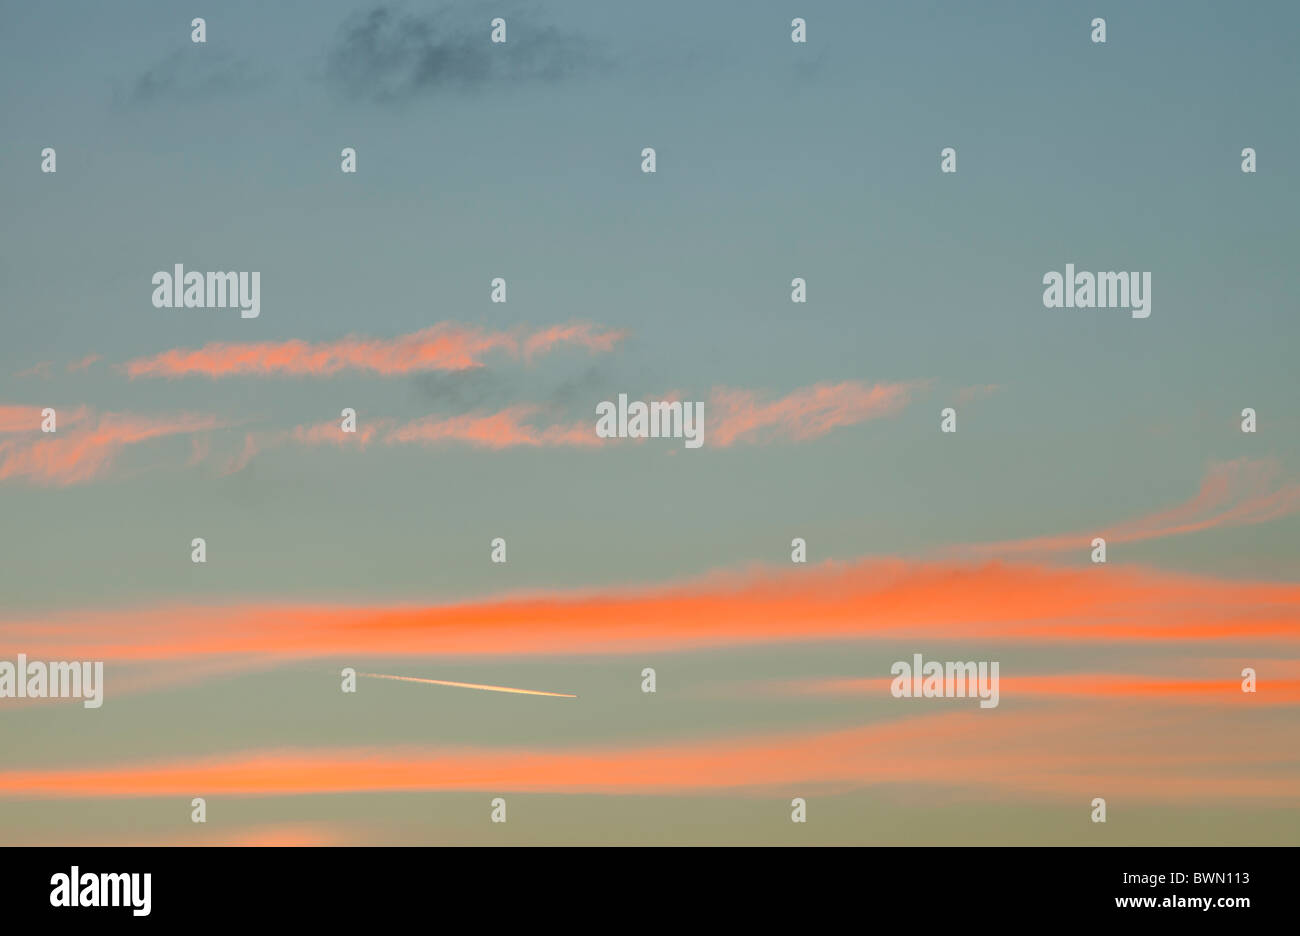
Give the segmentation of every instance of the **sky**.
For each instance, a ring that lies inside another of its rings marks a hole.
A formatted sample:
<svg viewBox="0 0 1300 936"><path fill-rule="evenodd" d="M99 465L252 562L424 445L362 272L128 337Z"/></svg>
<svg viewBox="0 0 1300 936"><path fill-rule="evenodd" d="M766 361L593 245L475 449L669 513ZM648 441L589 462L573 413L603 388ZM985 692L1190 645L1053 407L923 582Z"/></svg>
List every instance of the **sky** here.
<svg viewBox="0 0 1300 936"><path fill-rule="evenodd" d="M0 4L0 316L0 660L104 660L104 705L0 698L0 841L9 844L1297 844L1300 785L1300 458L1292 262L1297 246L1295 4L765 3L734 4L231 2L207 10L155 3ZM596 405L619 398L704 402L704 444L596 437ZM1151 272L1151 317L1111 308L1044 308L1043 275L1066 268ZM891 665L924 659L1000 663L1001 703L893 697ZM152 276L174 268L260 272L260 310L154 307ZM363 676L341 692L341 670L562 693L545 697ZM207 822L191 822L191 798L206 798ZM494 16L507 20L506 43L489 41ZM493 798L507 799L508 822L491 822ZM792 18L806 19L807 43L791 42ZM193 16L206 18L206 43L191 42Z"/></svg>

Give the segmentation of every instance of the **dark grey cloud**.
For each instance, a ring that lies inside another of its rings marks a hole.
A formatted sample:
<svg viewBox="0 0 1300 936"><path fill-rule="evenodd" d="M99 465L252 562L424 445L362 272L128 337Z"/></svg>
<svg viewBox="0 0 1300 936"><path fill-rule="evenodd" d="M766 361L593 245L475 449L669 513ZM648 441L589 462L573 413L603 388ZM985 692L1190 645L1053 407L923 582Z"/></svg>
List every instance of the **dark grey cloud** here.
<svg viewBox="0 0 1300 936"><path fill-rule="evenodd" d="M585 373L567 379L556 386L550 393L550 402L557 407L572 408L577 405L585 406L593 401L604 399L612 387L617 387L618 381L603 368L594 366L587 369Z"/></svg>
<svg viewBox="0 0 1300 936"><path fill-rule="evenodd" d="M245 60L217 50L210 50L202 45L174 53L136 77L122 95L128 104L145 105L163 101L192 102L249 91L265 84L268 77Z"/></svg>
<svg viewBox="0 0 1300 936"><path fill-rule="evenodd" d="M550 385L540 385L536 378L527 375L505 374L482 368L451 372L432 372L419 375L414 381L416 394L422 404L429 403L439 412L462 413L501 408L520 403L534 404L558 414L574 410L584 411L597 402L619 392L624 382L603 367L591 366L583 372Z"/></svg>
<svg viewBox="0 0 1300 936"><path fill-rule="evenodd" d="M326 77L342 94L359 99L395 102L444 91L463 91L520 83L551 82L604 69L606 64L593 41L546 26L540 26L528 15L512 16L509 7L494 9L480 5L447 7L417 14L404 13L391 6L379 6L342 24L338 41L327 55ZM507 43L490 43L490 21L500 15L507 21Z"/></svg>
<svg viewBox="0 0 1300 936"><path fill-rule="evenodd" d="M434 404L437 409L459 412L466 412L486 407L496 407L510 403L518 391L511 380L486 368L475 368L461 371L423 373L416 377L414 383L421 401Z"/></svg>

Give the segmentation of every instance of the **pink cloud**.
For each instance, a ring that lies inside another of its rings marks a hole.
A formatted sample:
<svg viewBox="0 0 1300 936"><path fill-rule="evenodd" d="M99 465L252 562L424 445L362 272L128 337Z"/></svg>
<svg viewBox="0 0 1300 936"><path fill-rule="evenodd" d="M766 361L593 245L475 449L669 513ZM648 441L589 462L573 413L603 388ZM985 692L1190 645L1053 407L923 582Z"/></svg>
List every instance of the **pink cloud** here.
<svg viewBox="0 0 1300 936"><path fill-rule="evenodd" d="M224 427L228 423L215 417L197 414L158 417L105 413L93 424L80 425L66 431L61 426L58 432L30 438L0 440L0 480L23 478L40 484L69 485L89 481L102 476L111 468L118 455L127 447L168 436L192 434Z"/></svg>
<svg viewBox="0 0 1300 936"><path fill-rule="evenodd" d="M1001 385L992 384L965 387L958 390L955 397L956 404L961 405L987 398L1004 389Z"/></svg>
<svg viewBox="0 0 1300 936"><path fill-rule="evenodd" d="M724 447L739 443L755 443L785 441L807 441L824 435L836 428L896 414L908 403L913 392L925 386L927 382L865 384L857 381L847 381L835 384L821 383L800 389L778 399L762 402L754 391L717 388L712 393L710 405L706 410L706 443Z"/></svg>
<svg viewBox="0 0 1300 936"><path fill-rule="evenodd" d="M102 359L101 355L95 353L91 353L78 361L70 363L67 367L68 372L76 372L88 369L93 364Z"/></svg>
<svg viewBox="0 0 1300 936"><path fill-rule="evenodd" d="M131 378L199 375L214 378L241 375L327 376L346 370L366 371L387 376L434 370L458 371L482 366L485 354L497 351L517 357L543 353L561 345L573 345L597 352L608 351L625 336L623 332L601 330L593 325L578 323L528 333L524 330L494 331L453 323L444 323L393 339L376 339L351 336L332 342L311 343L300 340L273 342L211 343L199 349L175 349L128 362L124 369Z"/></svg>
<svg viewBox="0 0 1300 936"><path fill-rule="evenodd" d="M32 377L47 378L50 376L51 362L46 361L37 363L31 367L16 373L14 377L23 378Z"/></svg>
<svg viewBox="0 0 1300 936"><path fill-rule="evenodd" d="M1080 532L957 547L956 552L1010 555L1088 549L1093 537L1103 537L1109 544L1141 541L1187 534L1217 528L1263 523L1300 511L1300 483L1280 481L1279 465L1273 460L1254 460L1243 458L1209 466L1197 493L1186 502L1122 523Z"/></svg>

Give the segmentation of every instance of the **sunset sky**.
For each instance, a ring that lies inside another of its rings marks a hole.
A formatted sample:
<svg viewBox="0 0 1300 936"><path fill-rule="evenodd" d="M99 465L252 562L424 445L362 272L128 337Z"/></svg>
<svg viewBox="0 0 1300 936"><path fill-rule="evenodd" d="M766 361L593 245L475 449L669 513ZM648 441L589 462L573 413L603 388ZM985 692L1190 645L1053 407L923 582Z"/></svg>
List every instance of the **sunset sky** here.
<svg viewBox="0 0 1300 936"><path fill-rule="evenodd" d="M166 3L6 5L0 15L0 300L0 660L105 660L104 706L0 698L0 844L832 844L1300 844L1300 433L1294 264L1300 174L1294 3L1150 3L1108 10L1077 3L434 4L228 1L205 10ZM595 437L596 404L619 397L704 402L704 445ZM890 665L913 657L1000 662L1001 703L891 697ZM1044 309L1042 277L1066 267L1152 272L1151 318L1116 309ZM261 272L260 317L225 308L154 308L151 276L174 268ZM359 678L355 695L339 691L342 667L407 679ZM491 17L507 18L508 42L488 43ZM793 16L807 18L808 44L789 41ZM1107 16L1107 43L1089 41L1092 17ZM192 797L207 798L208 823L190 823ZM940 173L940 149L957 149L958 172ZM192 16L207 18L207 43L190 42ZM1107 799L1107 824L1088 821L1094 796ZM808 800L808 823L791 823L791 798ZM488 819L495 796L508 798L509 822ZM508 303L489 301L493 277L508 281ZM357 410L356 435L338 431L343 408ZM1242 668L1258 671L1258 693L1241 693ZM357 149L357 173L340 172L342 148ZM1258 151L1258 173L1240 171L1242 148ZM1089 561L1095 536L1107 538L1107 563ZM807 540L807 564L791 563L792 538ZM792 278L806 278L808 302L791 303ZM57 173L40 172L42 148L57 150ZM57 410L58 432L40 432L43 408ZM939 431L944 407L957 409L957 432ZM641 173L642 148L656 148L657 172ZM191 562L192 538L206 539L207 563Z"/></svg>

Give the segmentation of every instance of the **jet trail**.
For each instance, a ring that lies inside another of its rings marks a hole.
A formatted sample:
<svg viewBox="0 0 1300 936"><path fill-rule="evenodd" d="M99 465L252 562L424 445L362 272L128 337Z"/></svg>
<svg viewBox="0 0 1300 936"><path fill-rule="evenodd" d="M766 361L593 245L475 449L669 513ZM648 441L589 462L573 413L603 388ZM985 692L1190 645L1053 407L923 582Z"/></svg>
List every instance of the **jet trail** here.
<svg viewBox="0 0 1300 936"><path fill-rule="evenodd" d="M577 695L508 687L431 679L405 676L371 673L359 673L358 675L368 677L446 686L508 693L567 698L577 698Z"/></svg>

